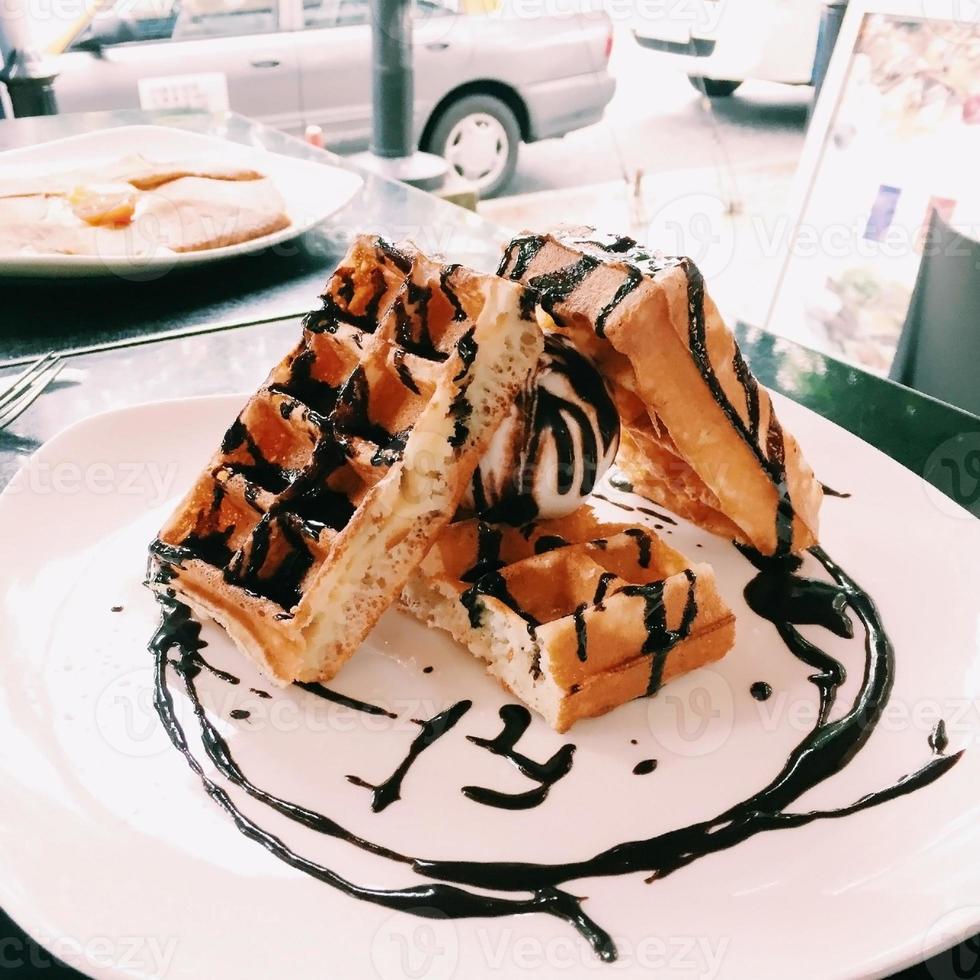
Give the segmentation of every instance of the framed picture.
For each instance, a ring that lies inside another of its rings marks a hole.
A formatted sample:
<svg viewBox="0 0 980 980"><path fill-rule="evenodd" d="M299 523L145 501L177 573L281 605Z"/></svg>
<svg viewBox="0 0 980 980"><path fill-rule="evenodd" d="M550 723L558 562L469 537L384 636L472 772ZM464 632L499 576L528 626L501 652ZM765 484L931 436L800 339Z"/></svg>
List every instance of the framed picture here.
<svg viewBox="0 0 980 980"><path fill-rule="evenodd" d="M883 375L888 373L904 325L934 210L966 238L980 238L980 0L850 0L835 52L810 125L797 178L795 222L767 320L771 331Z"/></svg>

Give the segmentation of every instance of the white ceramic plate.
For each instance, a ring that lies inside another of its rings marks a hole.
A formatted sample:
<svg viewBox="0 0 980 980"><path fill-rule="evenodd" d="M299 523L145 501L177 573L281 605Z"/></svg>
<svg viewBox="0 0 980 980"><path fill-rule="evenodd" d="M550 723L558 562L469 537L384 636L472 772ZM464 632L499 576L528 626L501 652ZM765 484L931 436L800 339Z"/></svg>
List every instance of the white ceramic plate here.
<svg viewBox="0 0 980 980"><path fill-rule="evenodd" d="M146 644L158 621L157 607L142 583L147 543L209 454L243 399L215 398L144 406L88 419L46 444L0 499L0 786L0 902L28 931L64 958L97 977L422 977L428 978L633 976L704 977L870 976L886 973L980 929L980 817L977 700L980 681L980 525L910 473L832 424L780 398L781 418L797 435L822 479L853 497L825 501L825 549L876 599L897 651L896 684L884 719L849 765L794 804L795 812L844 806L934 759L926 740L940 715L947 720L950 753L966 748L961 761L928 787L852 816L761 834L646 885L642 873L575 881L567 888L617 941L620 961L605 965L567 923L544 914L455 920L419 918L353 899L289 866L241 834L168 741L152 705L152 665ZM217 628L205 626L207 660L241 677L235 686L202 673L197 682L209 715L254 784L340 820L347 828L397 851L429 858L561 862L716 816L770 781L815 720L816 692L804 667L741 599L752 570L732 546L683 524L663 531L672 545L711 562L739 619L737 647L721 662L560 737L536 719L518 748L541 761L569 740L577 745L573 768L537 809L510 812L479 805L459 792L468 783L516 793L534 785L508 764L465 738L499 732L498 708L510 700L471 657L443 636L391 612L332 685L337 691L392 708L396 720L337 707L301 690L276 691L240 658ZM391 889L427 883L411 869L304 828L228 785L205 758L185 692L172 675L169 685L192 751L246 815L301 854L364 886ZM399 764L423 720L463 698L473 699L472 709L410 768L398 803L372 814L368 791L345 780L347 773L380 782ZM863 679L864 643L802 627L850 669L834 715L842 714ZM772 684L772 699L757 703L748 691L756 680ZM659 759L652 775L633 775L636 762Z"/></svg>
<svg viewBox="0 0 980 980"><path fill-rule="evenodd" d="M23 173L53 172L99 165L100 161L112 162L133 154L141 154L156 162L217 154L230 163L251 167L272 179L284 202L292 224L281 230L243 243L195 252L175 253L161 247L148 254L65 255L45 254L0 255L0 276L61 277L118 275L127 278L142 278L163 273L177 267L186 267L260 251L299 236L344 207L364 185L360 175L339 167L289 157L261 149L179 129L157 126L130 126L103 130L0 153L0 177Z"/></svg>

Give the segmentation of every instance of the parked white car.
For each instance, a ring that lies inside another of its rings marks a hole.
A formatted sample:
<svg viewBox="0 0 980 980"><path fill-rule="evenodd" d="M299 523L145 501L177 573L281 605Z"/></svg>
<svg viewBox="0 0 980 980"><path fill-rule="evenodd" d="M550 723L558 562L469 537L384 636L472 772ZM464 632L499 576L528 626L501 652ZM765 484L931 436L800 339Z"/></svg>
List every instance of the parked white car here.
<svg viewBox="0 0 980 980"><path fill-rule="evenodd" d="M321 126L328 146L344 153L367 147L371 117L371 33L369 0L116 0L115 5L61 39L51 60L59 111L69 112L140 107L153 95L158 106L174 90L175 105L180 105L180 89L196 77L205 88L216 83L226 91L229 108L298 134L311 124ZM441 0L414 0L415 132L420 147L443 156L486 197L502 189L515 169L519 143L558 136L600 120L616 86L607 69L613 39L609 16L594 10L577 11L564 4L556 14L529 16L499 10L477 15L459 12Z"/></svg>
<svg viewBox="0 0 980 980"><path fill-rule="evenodd" d="M693 85L711 97L730 96L745 80L756 79L801 85L811 85L823 3L819 0L676 0L663 6L661 15L635 29L634 34L640 45L657 53L687 74Z"/></svg>

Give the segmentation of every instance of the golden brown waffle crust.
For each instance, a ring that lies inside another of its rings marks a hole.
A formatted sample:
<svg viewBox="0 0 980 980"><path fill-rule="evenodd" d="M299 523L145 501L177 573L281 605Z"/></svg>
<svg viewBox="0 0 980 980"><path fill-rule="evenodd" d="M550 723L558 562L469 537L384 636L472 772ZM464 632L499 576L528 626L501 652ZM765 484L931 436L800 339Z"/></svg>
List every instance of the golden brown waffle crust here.
<svg viewBox="0 0 980 980"><path fill-rule="evenodd" d="M613 387L622 417L624 466L641 492L712 531L734 536L767 555L779 550L801 551L816 541L822 490L793 436L779 425L769 394L752 376L731 333L705 289L699 272L691 260L649 255L637 249L610 252L579 229L579 233L521 237L512 243L501 265L501 273L543 289L548 315L541 322L565 335L594 357ZM552 284L581 262L589 267L571 291ZM792 507L791 526L778 533L780 500L786 490ZM781 454L783 475L773 476ZM548 303L549 286L556 299Z"/></svg>
<svg viewBox="0 0 980 980"><path fill-rule="evenodd" d="M721 658L734 644L734 616L720 597L710 565L692 564L645 527L601 523L587 505L571 516L522 529L492 529L473 520L450 526L403 588L400 605L424 623L445 630L487 665L487 671L561 733L581 719L599 716L628 701L650 694L669 680ZM474 591L480 592L472 572L480 563L481 544L492 534L500 535L496 574L506 582L506 598L480 593L474 614ZM666 633L658 645L649 646L651 603L654 617L662 612ZM692 603L695 612L685 625Z"/></svg>
<svg viewBox="0 0 980 980"><path fill-rule="evenodd" d="M399 250L365 235L356 241L326 290L329 312L308 316L302 340L245 407L222 446L161 531L156 553L166 572L156 588L172 590L196 611L217 621L246 655L278 683L331 679L360 645L452 516L489 440L537 363L543 347L542 333L528 316L523 287L498 278L437 265L409 247ZM410 281L436 288L450 277L463 316L432 307L427 314L432 331L444 328L443 351L399 357L394 330L417 312L405 299ZM297 486L314 499L319 492L343 500L353 513L339 527L325 526L314 532L299 522ZM298 583L296 601L274 600L293 538L301 538L313 561ZM312 369L322 387L329 368L342 376L334 412L326 418L300 396L320 391L306 377ZM367 437L386 411L408 425L403 449L378 447ZM286 489L260 488L256 445L284 471L294 475ZM215 533L226 542L219 561L198 542L213 542ZM377 329L365 330L368 305L377 302ZM406 364L416 373L410 381L417 394L403 390ZM303 387L297 382L298 363L304 364Z"/></svg>

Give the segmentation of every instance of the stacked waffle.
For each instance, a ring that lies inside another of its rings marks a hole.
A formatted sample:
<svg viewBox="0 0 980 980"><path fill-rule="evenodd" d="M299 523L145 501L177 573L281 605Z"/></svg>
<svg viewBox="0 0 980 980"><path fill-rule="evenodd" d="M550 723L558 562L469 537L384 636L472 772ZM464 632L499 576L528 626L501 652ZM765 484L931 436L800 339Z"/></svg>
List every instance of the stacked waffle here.
<svg viewBox="0 0 980 980"><path fill-rule="evenodd" d="M299 345L271 374L229 429L215 456L159 535L152 552L162 566L159 587L171 589L197 611L214 618L252 659L279 681L329 679L355 651L451 518L494 431L537 363L544 344L539 328L526 318L525 289L501 279L437 265L413 250L397 250L375 238L359 238L327 286L322 309L307 316Z"/></svg>
<svg viewBox="0 0 980 980"><path fill-rule="evenodd" d="M585 243L548 237L519 239L506 252L498 278L435 263L415 251L365 236L357 240L326 288L321 309L305 318L302 340L243 409L209 465L151 547L159 568L154 582L220 623L243 650L279 682L329 679L356 650L384 610L397 601L424 622L445 629L487 663L491 673L559 730L659 688L667 680L723 656L734 642L734 618L720 597L710 565L693 564L644 526L601 523L587 503L565 516L514 527L489 524L461 508L479 461L520 395L532 388L546 330L561 333L596 362L612 390L623 428L619 462L644 492L697 523L770 552L803 548L815 539L819 489L791 437L780 428L765 392L755 383L688 260L651 260L628 239Z"/></svg>
<svg viewBox="0 0 980 980"><path fill-rule="evenodd" d="M816 542L822 491L793 437L780 426L767 391L757 383L706 290L699 270L691 260L652 254L629 238L600 238L581 229L556 236L525 236L511 243L502 261L499 273L537 288L547 327L560 331L594 359L613 388L623 427L619 464L638 491L710 531L745 542L765 554L801 550Z"/></svg>

